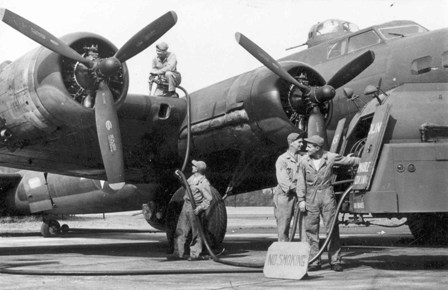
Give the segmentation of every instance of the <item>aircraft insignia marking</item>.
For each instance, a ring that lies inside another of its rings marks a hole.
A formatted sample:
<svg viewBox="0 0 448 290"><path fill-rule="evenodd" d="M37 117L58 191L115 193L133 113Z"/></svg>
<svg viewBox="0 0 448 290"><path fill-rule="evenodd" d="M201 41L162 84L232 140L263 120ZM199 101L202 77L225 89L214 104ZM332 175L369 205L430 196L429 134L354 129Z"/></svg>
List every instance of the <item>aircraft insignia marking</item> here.
<svg viewBox="0 0 448 290"><path fill-rule="evenodd" d="M110 120L107 120L105 124L107 130L111 130L112 128L112 124Z"/></svg>
<svg viewBox="0 0 448 290"><path fill-rule="evenodd" d="M108 139L110 152L113 152L117 150L116 144L115 142L115 138L113 134L109 135L108 134Z"/></svg>

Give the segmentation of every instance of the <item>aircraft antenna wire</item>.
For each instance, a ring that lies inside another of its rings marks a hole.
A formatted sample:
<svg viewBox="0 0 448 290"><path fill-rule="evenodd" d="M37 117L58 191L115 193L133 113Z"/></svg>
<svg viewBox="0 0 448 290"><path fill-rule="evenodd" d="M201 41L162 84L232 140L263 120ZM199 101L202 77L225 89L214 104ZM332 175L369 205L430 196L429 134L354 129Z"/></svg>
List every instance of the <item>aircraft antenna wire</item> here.
<svg viewBox="0 0 448 290"><path fill-rule="evenodd" d="M246 157L245 151L242 151L244 152L240 155L238 163L234 171L231 179L228 185L225 193L223 197L221 198L224 200L228 197L233 195L232 193L233 189L241 184L244 179L248 176L249 170L248 170L257 160L256 154L250 154L249 159L248 161Z"/></svg>

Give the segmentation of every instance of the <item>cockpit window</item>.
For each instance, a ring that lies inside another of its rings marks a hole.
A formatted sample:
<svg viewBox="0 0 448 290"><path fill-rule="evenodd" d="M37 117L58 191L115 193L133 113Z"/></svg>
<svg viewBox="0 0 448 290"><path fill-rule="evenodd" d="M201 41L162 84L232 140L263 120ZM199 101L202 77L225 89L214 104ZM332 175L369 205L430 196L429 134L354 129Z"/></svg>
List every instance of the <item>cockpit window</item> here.
<svg viewBox="0 0 448 290"><path fill-rule="evenodd" d="M393 38L409 36L410 35L428 31L428 30L418 25L414 24L412 25L408 25L392 27L387 27L379 29L380 33L382 34L385 39L389 39Z"/></svg>
<svg viewBox="0 0 448 290"><path fill-rule="evenodd" d="M381 42L380 38L375 31L371 30L362 33L349 38L348 49L348 53L371 46L372 46Z"/></svg>
<svg viewBox="0 0 448 290"><path fill-rule="evenodd" d="M333 43L328 46L328 50L327 57L329 59L343 55L346 51L346 46L347 42L346 38L335 43Z"/></svg>
<svg viewBox="0 0 448 290"><path fill-rule="evenodd" d="M355 32L359 30L358 26L350 22L333 19L329 19L321 23L319 23L316 29L316 35L322 35L330 33L351 32Z"/></svg>

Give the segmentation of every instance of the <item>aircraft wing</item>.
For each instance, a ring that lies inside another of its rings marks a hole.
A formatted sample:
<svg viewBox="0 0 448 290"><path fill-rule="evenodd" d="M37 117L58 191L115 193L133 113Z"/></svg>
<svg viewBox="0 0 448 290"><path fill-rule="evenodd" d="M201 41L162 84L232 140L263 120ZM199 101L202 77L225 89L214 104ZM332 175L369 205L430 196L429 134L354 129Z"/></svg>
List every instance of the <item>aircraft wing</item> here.
<svg viewBox="0 0 448 290"><path fill-rule="evenodd" d="M18 173L0 173L0 192L4 192L10 188L17 185L21 180L22 179L22 175Z"/></svg>

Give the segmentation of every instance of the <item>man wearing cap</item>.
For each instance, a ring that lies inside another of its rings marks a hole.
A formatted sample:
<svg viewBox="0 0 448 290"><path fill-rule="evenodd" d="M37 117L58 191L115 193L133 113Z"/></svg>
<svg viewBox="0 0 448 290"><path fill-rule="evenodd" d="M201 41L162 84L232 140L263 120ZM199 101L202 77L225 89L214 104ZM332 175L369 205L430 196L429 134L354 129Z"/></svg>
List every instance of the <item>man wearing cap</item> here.
<svg viewBox="0 0 448 290"><path fill-rule="evenodd" d="M278 157L276 164L276 176L278 184L274 190L274 195L273 199L274 203L274 215L277 221L278 235L278 241L281 242L289 241L289 232L290 224L293 214L293 210L296 197L296 178L298 163L300 159L300 155L298 154L303 143L301 136L297 133L292 133L287 136L288 147L287 151Z"/></svg>
<svg viewBox="0 0 448 290"><path fill-rule="evenodd" d="M202 251L202 240L199 234L199 227L201 226L197 221L195 215L198 215L209 207L212 199L210 183L204 174L206 169L206 162L193 160L192 163L192 171L193 175L189 177L187 181L192 193L196 207L194 211L187 191L185 191L183 207L179 217L176 229L174 245L174 254L168 259L183 259L185 242L190 230L192 231L192 239L190 245L190 256L188 261L201 260L200 254Z"/></svg>
<svg viewBox="0 0 448 290"><path fill-rule="evenodd" d="M165 81L168 83L168 92L159 84L155 92L156 95L163 95L169 97L179 97L175 91L176 87L181 83L181 74L177 70L177 59L175 54L168 51L168 44L164 42L161 42L156 45L156 52L157 56L153 59L152 64L152 68L150 72L150 80L156 76L160 76Z"/></svg>
<svg viewBox="0 0 448 290"><path fill-rule="evenodd" d="M297 192L300 210L306 212L305 221L305 229L308 242L311 248L310 257L314 257L319 252L319 232L320 214L323 218L323 222L328 235L331 223L336 214L336 205L335 196L331 182L333 173L333 166L353 166L359 164L360 158L349 155L345 157L335 153L329 152L323 149L324 143L324 139L317 134L306 139L307 145L307 153L301 160L297 177ZM336 225L328 251L328 256L331 269L338 272L343 270L341 263L340 252L339 229ZM308 271L315 271L321 269L321 262L319 257L314 264L309 265Z"/></svg>

